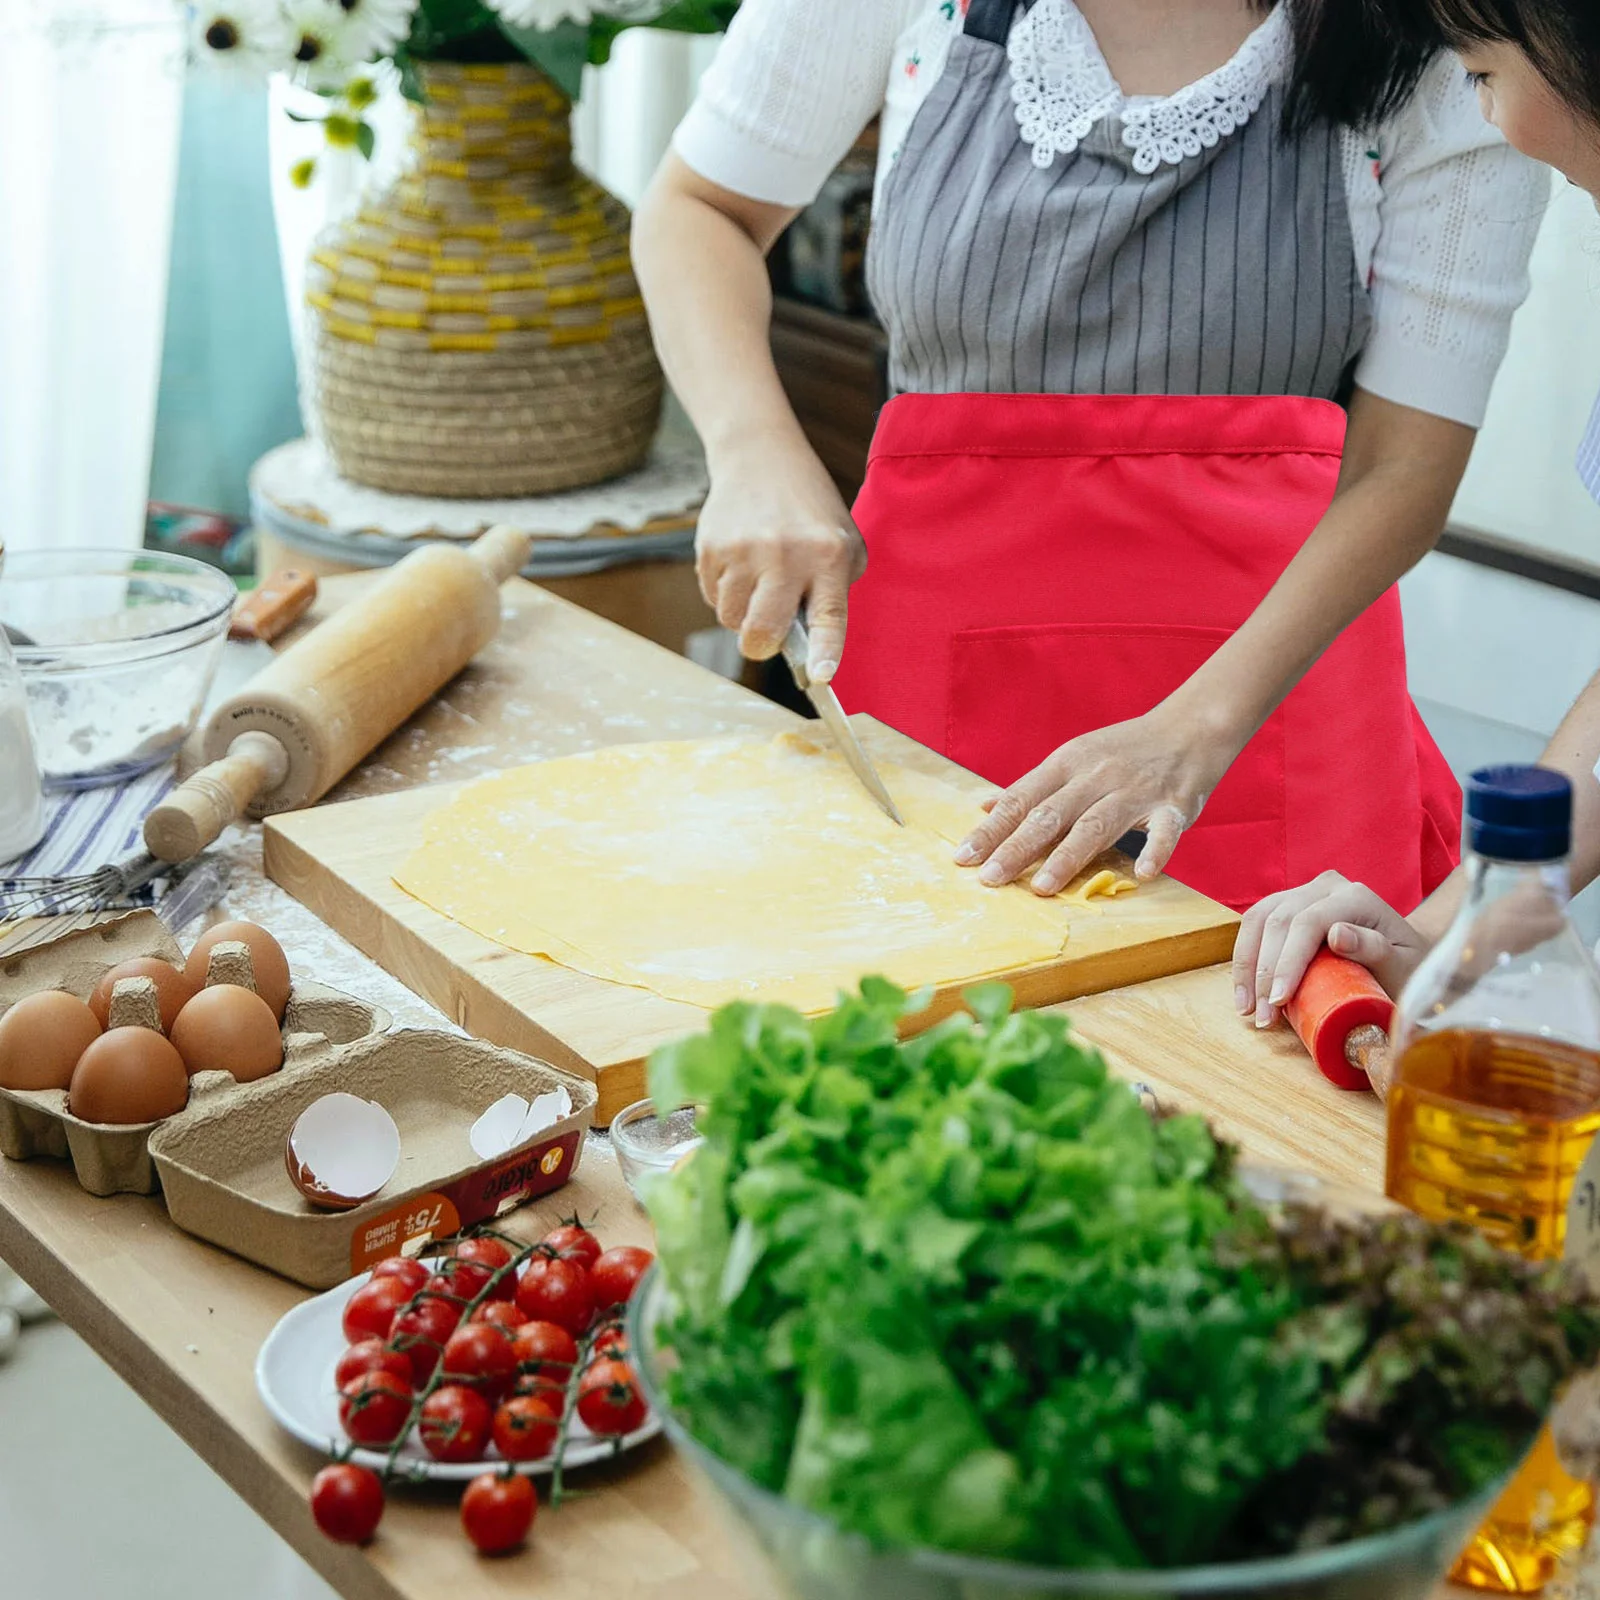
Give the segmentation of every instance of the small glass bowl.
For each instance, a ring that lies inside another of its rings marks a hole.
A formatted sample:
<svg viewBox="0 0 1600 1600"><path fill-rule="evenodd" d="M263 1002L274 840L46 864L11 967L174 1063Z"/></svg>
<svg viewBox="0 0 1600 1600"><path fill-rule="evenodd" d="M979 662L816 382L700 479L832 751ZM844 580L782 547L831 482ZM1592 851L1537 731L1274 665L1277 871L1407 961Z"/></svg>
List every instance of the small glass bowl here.
<svg viewBox="0 0 1600 1600"><path fill-rule="evenodd" d="M216 569L186 557L141 551L76 549L11 553L0 581L0 619L28 640L14 648L26 693L45 788L68 791L121 782L162 763L176 752L198 720L220 659L236 595L232 580Z"/></svg>
<svg viewBox="0 0 1600 1600"><path fill-rule="evenodd" d="M652 1101L647 1099L631 1104L616 1115L610 1126L610 1135L624 1177L636 1199L642 1199L641 1181L670 1170L689 1152L704 1142L695 1125L696 1112L694 1107L683 1107L664 1117L658 1115Z"/></svg>

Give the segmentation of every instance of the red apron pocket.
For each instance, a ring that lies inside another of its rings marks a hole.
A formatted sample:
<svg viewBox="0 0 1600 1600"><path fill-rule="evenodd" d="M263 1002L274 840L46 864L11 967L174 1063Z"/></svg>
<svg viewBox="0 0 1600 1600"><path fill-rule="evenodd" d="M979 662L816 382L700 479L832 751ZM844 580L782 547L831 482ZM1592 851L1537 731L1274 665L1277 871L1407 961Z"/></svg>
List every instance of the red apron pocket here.
<svg viewBox="0 0 1600 1600"><path fill-rule="evenodd" d="M1105 623L958 630L952 637L945 752L960 765L1001 786L1015 782L1071 738L1145 714L1192 676L1230 635L1225 628ZM1288 886L1284 720L1280 711L1252 739L1210 798L1197 825L1187 833L1170 869L1177 879L1240 910Z"/></svg>

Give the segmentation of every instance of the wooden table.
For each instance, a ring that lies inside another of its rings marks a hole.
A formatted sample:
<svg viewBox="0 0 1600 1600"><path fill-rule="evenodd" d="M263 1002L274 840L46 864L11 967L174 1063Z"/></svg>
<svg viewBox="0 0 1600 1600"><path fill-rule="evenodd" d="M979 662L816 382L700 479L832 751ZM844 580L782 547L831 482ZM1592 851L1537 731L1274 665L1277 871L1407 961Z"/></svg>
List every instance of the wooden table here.
<svg viewBox="0 0 1600 1600"><path fill-rule="evenodd" d="M411 1489L396 1492L376 1543L367 1552L334 1545L316 1533L305 1501L319 1458L276 1429L255 1395L252 1366L263 1337L304 1291L176 1231L157 1199L92 1199L61 1165L0 1163L0 1255L7 1259L157 1412L348 1600L480 1600L513 1594L551 1600L644 1595L654 1600L737 1600L749 1594L715 1512L662 1441L578 1481L592 1492L542 1517L529 1551L501 1563L477 1560L459 1533L452 1495ZM1227 973L1212 969L1075 1002L1066 1009L1126 1074L1145 1080L1172 1103L1204 1110L1255 1156L1373 1189L1380 1183L1381 1110L1371 1096L1340 1093L1324 1082L1290 1036L1257 1033L1233 1014ZM652 686L639 700L641 722L657 714L678 725L688 716L680 691L699 691L696 732L764 724L771 709L682 661L557 602L540 602L529 616L526 641L518 634L411 730L390 741L344 793L368 793L475 771L583 744L587 711L572 695L571 680L549 672L551 650L581 651L605 681ZM573 1186L519 1216L518 1230L541 1230L577 1205L611 1242L648 1241L648 1225L627 1194L604 1141L592 1141ZM548 679L560 726L490 715L496 678L515 688L525 711ZM451 738L452 715L469 725L453 736L472 756L439 771L437 740Z"/></svg>

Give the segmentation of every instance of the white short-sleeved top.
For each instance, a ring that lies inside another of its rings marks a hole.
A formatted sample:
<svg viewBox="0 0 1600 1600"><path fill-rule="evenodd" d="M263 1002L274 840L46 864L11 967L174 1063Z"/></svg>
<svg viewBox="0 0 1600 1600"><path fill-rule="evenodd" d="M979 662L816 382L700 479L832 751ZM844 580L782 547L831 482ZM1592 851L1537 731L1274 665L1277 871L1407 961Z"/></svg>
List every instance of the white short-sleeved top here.
<svg viewBox="0 0 1600 1600"><path fill-rule="evenodd" d="M1528 262L1549 194L1548 171L1511 150L1481 115L1475 94L1453 57L1436 62L1406 106L1381 127L1341 130L1345 183L1358 270L1370 286L1374 326L1355 375L1360 386L1381 397L1477 428L1508 342L1511 318L1529 290ZM870 120L881 115L878 191L963 24L963 0L745 0L673 141L680 157L704 178L752 199L795 208L809 203ZM1136 109L1140 125L1162 129L1166 148L1151 151L1153 160L1179 160L1192 135L1214 142L1206 121L1261 103L1273 64L1256 37L1228 64L1164 101L1122 96L1074 0L1038 0L1058 12L1049 81L1027 99L1049 105L1058 147L1097 122Z"/></svg>

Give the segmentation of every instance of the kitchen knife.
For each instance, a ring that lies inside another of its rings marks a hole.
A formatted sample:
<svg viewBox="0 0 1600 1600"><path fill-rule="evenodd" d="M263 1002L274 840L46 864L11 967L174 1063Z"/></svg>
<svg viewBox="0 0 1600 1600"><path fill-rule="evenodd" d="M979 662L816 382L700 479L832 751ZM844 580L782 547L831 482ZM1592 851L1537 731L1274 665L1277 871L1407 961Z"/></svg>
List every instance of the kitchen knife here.
<svg viewBox="0 0 1600 1600"><path fill-rule="evenodd" d="M904 820L855 734L834 691L827 685L813 683L808 672L809 640L803 623L797 619L792 626L783 646L783 653L798 687L805 695L830 733L856 776L881 809L898 825L904 826Z"/></svg>

